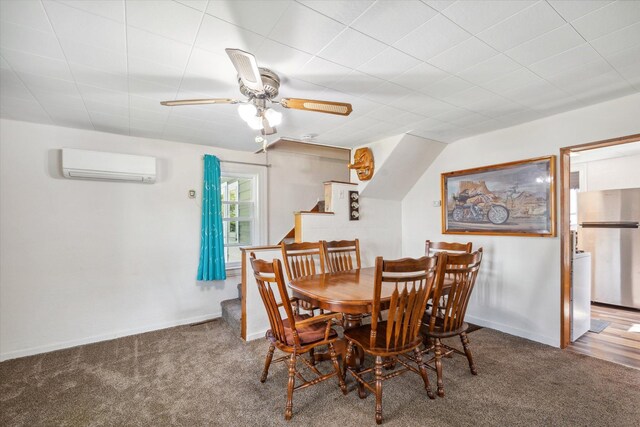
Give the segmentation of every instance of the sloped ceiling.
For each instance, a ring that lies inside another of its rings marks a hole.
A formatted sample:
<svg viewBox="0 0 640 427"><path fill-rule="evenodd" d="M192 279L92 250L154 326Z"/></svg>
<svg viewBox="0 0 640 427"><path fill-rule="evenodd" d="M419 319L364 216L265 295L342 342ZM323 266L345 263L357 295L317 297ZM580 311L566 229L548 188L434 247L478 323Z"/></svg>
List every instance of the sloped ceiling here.
<svg viewBox="0 0 640 427"><path fill-rule="evenodd" d="M0 117L139 136L205 144L255 151L254 134L240 119L233 105L214 105L203 107L160 107L160 100L208 97L240 97L234 69L223 50L228 46L254 52L260 65L276 70L283 79L281 96L352 102L355 111L347 118L287 109L277 137L301 138L303 134L316 134L315 142L354 147L404 132L444 143L634 93L640 89L640 1L443 1L347 1L303 0L242 1L186 0L182 1L124 0L103 1L1 0L0 5Z"/></svg>

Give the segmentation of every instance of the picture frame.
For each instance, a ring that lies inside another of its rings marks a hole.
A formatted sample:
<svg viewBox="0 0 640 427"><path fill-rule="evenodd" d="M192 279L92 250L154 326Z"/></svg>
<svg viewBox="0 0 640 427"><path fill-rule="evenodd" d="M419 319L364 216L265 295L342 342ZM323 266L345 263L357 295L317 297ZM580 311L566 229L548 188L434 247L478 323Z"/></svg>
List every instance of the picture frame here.
<svg viewBox="0 0 640 427"><path fill-rule="evenodd" d="M501 235L535 237L556 237L556 228L555 155L547 156L456 171L441 174L441 194L442 234L450 234Z"/></svg>

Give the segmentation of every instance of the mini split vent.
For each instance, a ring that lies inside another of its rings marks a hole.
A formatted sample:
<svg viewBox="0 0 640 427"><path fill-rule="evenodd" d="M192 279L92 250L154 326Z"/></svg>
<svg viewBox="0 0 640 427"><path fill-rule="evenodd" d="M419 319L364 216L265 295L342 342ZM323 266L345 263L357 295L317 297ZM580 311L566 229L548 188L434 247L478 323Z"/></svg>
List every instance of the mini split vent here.
<svg viewBox="0 0 640 427"><path fill-rule="evenodd" d="M63 174L65 178L100 180L137 182L144 183L154 183L156 179L156 161L154 157L85 150L62 148L62 164Z"/></svg>

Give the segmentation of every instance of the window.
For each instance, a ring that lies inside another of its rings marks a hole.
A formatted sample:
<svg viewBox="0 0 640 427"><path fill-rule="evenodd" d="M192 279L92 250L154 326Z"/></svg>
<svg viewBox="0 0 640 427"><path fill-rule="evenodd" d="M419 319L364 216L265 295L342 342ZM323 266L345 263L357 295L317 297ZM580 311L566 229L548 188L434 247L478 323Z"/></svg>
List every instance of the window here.
<svg viewBox="0 0 640 427"><path fill-rule="evenodd" d="M221 178L221 191L225 254L226 268L236 268L240 266L241 258L240 247L256 245L256 190L255 177L225 174Z"/></svg>

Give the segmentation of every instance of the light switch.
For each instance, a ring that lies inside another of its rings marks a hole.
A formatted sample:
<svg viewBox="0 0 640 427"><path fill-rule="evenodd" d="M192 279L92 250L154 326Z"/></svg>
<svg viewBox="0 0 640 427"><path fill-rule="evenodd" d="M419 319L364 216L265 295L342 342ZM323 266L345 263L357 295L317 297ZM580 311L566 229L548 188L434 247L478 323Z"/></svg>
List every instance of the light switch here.
<svg viewBox="0 0 640 427"><path fill-rule="evenodd" d="M191 199L195 199L196 197L196 191L194 190L190 190L189 189L188 196Z"/></svg>
<svg viewBox="0 0 640 427"><path fill-rule="evenodd" d="M435 201L433 201L433 207L440 207L441 205L441 201L439 200Z"/></svg>

